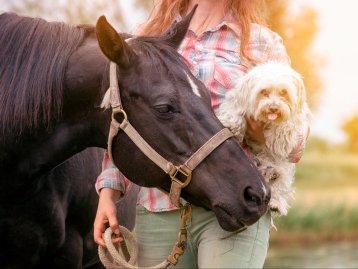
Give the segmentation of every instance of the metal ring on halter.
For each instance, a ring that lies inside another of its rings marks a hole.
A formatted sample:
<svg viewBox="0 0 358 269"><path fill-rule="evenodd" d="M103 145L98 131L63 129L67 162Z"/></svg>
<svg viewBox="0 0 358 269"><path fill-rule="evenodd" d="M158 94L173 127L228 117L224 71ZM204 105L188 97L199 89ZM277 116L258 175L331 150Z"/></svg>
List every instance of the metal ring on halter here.
<svg viewBox="0 0 358 269"><path fill-rule="evenodd" d="M113 121L114 119L115 121L114 115L117 114L122 113L124 117L124 120L128 121L126 120L128 120L126 112L122 109L121 109L118 111L112 112L112 116L111 116Z"/></svg>

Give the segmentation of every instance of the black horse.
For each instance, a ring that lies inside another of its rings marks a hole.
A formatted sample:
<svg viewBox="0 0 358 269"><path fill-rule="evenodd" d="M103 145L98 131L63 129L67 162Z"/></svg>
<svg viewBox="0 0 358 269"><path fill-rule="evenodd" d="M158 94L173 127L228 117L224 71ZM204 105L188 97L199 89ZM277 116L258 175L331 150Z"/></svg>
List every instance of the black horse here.
<svg viewBox="0 0 358 269"><path fill-rule="evenodd" d="M30 189L16 193L11 201L1 199L0 216L0 240L4 243L0 245L0 268L82 268L82 263L84 268L99 269L104 268L99 261L97 245L93 242L93 223L98 202L98 196L94 188L94 183L101 170L101 164L103 157L103 149L97 148L89 148L72 157L67 161L36 179L36 183L29 185ZM118 219L120 224L130 229L134 229L135 219L136 191L134 190L118 204Z"/></svg>
<svg viewBox="0 0 358 269"><path fill-rule="evenodd" d="M96 248L90 238L96 200L88 197L85 191L94 183L86 176L64 180L69 172L92 170L96 164L84 159L68 162L62 169L52 170L71 157L89 147L106 148L112 111L100 109L100 105L109 83L109 62L116 62L118 70L117 74L123 106L131 123L148 143L163 157L175 164L182 164L200 147L223 127L212 111L208 90L190 72L183 60L176 51L187 30L192 15L175 25L164 34L157 37L137 37L126 43L123 37L114 30L102 16L95 27L87 25L73 27L57 22L47 22L39 18L29 18L7 13L0 16L0 176L0 236L2 247L0 255L0 268L81 268L93 264L92 255ZM183 190L182 195L187 201L213 211L224 230L233 231L255 222L266 212L270 193L265 182L253 164L233 139L228 139L217 148L194 169L192 182ZM143 154L124 132L120 132L113 141L113 157L116 164L125 175L138 185L150 187L161 187L168 191L171 178ZM92 220L88 223L83 223L84 215Z"/></svg>

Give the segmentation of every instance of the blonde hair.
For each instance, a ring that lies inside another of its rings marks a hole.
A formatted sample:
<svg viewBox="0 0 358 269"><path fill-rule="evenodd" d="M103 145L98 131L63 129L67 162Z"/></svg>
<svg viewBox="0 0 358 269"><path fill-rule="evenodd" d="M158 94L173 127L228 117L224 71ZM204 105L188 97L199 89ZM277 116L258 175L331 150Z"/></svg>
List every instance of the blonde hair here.
<svg viewBox="0 0 358 269"><path fill-rule="evenodd" d="M266 0L222 0L225 2L223 6L225 15L232 10L236 18L240 21L242 29L242 33L240 37L241 42L240 55L251 61L255 61L247 53L246 48L250 39L250 23L256 23L265 26L267 25L266 20ZM155 0L153 8L151 12L147 23L141 32L141 34L152 35L157 35L165 32L175 20L178 15L186 11L190 0Z"/></svg>

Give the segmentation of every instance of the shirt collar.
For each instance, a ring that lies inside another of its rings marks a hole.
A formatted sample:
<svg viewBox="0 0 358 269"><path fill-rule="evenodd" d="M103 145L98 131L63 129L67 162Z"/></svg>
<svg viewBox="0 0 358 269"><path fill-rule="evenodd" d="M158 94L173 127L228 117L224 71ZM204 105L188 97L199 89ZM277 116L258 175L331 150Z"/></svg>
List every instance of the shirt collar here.
<svg viewBox="0 0 358 269"><path fill-rule="evenodd" d="M235 16L233 12L234 11L230 11L217 26L212 27L206 30L207 31L213 32L217 31L224 26L226 26L229 28L239 37L241 36L241 25L239 21ZM175 22L179 22L183 19L180 14L179 14L175 20Z"/></svg>

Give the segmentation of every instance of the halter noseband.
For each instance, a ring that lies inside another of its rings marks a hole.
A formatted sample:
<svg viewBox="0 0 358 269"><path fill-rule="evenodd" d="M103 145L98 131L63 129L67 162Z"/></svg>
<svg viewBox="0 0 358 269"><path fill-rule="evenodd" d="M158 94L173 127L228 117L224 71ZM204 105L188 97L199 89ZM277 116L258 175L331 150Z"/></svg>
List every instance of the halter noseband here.
<svg viewBox="0 0 358 269"><path fill-rule="evenodd" d="M113 160L112 151L112 145L113 139L118 133L122 129L144 154L156 164L166 173L171 177L172 183L169 196L172 203L178 208L182 207L179 201L181 193L181 189L185 187L190 183L192 176L192 172L198 164L212 152L216 148L222 143L233 135L229 129L225 128L218 132L201 147L181 166L176 166L165 159L154 150L140 135L129 122L126 114L122 107L119 90L116 71L116 64L113 62L110 63L110 102L112 109L112 118L108 140L108 153L113 165L115 165ZM114 114L122 113L124 117L122 123L118 123L114 116ZM177 177L179 173L186 177L185 182L180 181Z"/></svg>

